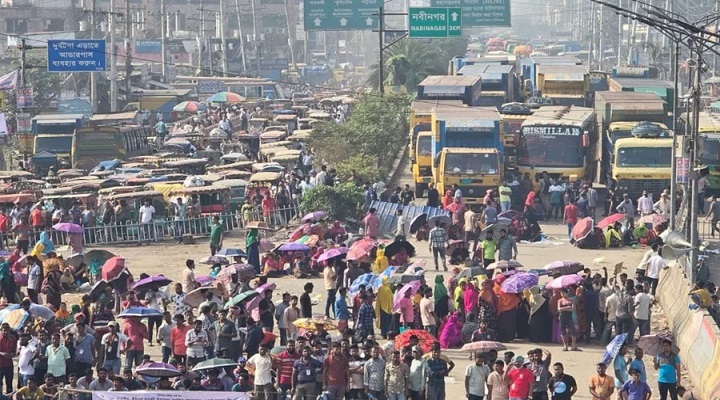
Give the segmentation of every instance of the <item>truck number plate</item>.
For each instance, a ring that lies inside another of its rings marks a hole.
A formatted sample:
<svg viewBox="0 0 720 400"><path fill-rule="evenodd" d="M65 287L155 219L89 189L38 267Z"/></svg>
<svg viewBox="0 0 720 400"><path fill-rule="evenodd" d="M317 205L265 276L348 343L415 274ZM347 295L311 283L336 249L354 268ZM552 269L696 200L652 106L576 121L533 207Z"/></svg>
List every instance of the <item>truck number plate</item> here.
<svg viewBox="0 0 720 400"><path fill-rule="evenodd" d="M466 178L461 178L460 180L460 184L470 184L472 183L472 179Z"/></svg>

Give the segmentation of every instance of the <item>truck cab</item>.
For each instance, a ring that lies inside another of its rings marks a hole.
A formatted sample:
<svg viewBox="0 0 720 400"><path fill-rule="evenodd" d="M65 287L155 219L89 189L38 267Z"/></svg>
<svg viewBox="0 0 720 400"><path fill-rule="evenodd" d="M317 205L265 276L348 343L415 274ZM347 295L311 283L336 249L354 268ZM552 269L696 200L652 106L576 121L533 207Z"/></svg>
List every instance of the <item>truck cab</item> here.
<svg viewBox="0 0 720 400"><path fill-rule="evenodd" d="M434 173L436 188L441 195L451 188L454 183L462 192L464 202L472 208L477 208L482 205L482 201L488 189L496 189L502 181L503 175L503 166L501 154L494 148L442 148L434 163Z"/></svg>
<svg viewBox="0 0 720 400"><path fill-rule="evenodd" d="M627 194L634 201L646 190L649 194L657 196L670 186L673 141L668 131L659 124L639 124L632 131L632 137L619 139L614 144L612 164L612 174L618 184L617 195Z"/></svg>
<svg viewBox="0 0 720 400"><path fill-rule="evenodd" d="M428 189L428 185L432 180L432 131L421 131L414 137L415 141L413 146L412 161L412 166L413 180L415 183L415 195L417 198L424 196L424 191Z"/></svg>

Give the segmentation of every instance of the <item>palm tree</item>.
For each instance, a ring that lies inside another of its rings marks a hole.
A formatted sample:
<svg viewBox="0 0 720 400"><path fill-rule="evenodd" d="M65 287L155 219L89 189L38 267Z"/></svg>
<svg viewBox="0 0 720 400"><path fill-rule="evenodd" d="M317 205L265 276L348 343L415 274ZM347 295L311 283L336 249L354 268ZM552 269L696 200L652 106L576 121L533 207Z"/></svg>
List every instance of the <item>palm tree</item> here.
<svg viewBox="0 0 720 400"><path fill-rule="evenodd" d="M392 45L384 53L383 71L384 79L383 84L389 87L403 87L409 92L414 92L421 81L430 75L443 75L447 73L447 63L461 47L466 49L465 45L443 46L442 43L447 41L435 41L428 43L421 41L405 38ZM379 86L379 67L377 63L370 67L370 73L366 83L377 90Z"/></svg>

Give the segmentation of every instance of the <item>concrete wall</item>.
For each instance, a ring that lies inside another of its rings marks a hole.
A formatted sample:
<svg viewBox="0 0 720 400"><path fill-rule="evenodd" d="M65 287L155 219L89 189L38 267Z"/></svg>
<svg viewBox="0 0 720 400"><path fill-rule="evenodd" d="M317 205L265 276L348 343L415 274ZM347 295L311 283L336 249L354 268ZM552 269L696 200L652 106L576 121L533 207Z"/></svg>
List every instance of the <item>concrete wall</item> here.
<svg viewBox="0 0 720 400"><path fill-rule="evenodd" d="M690 378L697 388L695 392L701 400L720 400L720 331L711 316L706 311L693 311L688 308L689 300L690 283L680 268L672 266L662 272L658 288L658 297L671 329L678 345L681 350L679 355L682 363L687 369Z"/></svg>

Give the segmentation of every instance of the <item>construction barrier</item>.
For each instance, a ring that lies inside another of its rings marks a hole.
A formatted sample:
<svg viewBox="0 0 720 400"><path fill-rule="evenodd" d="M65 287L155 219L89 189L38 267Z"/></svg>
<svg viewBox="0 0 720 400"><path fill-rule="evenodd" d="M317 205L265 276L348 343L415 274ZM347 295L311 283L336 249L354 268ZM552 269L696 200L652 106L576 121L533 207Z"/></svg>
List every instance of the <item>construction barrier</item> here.
<svg viewBox="0 0 720 400"><path fill-rule="evenodd" d="M670 267L662 271L657 291L657 295L675 339L676 343L680 350L679 356L688 373L690 379L697 388L694 392L699 399L708 400L720 400L720 333L720 329L706 310L692 310L688 307L690 303L689 294L691 287L690 282L682 270L673 263Z"/></svg>

